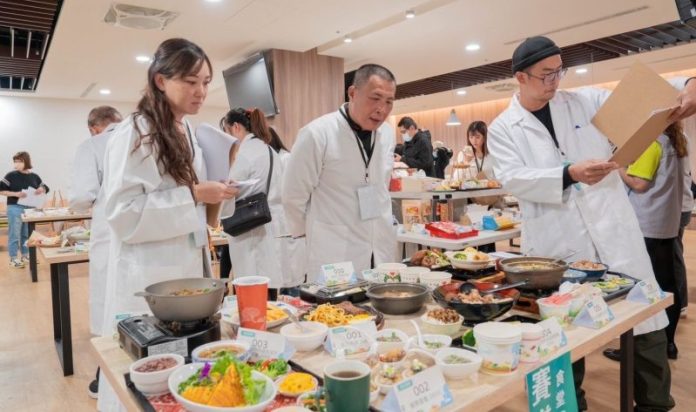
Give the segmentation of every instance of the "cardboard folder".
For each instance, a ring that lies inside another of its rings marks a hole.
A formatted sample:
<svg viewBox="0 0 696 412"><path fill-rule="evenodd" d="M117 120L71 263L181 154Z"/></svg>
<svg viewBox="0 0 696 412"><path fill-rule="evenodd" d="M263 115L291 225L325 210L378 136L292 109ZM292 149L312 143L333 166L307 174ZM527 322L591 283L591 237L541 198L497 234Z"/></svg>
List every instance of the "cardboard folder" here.
<svg viewBox="0 0 696 412"><path fill-rule="evenodd" d="M592 122L617 148L610 160L624 167L634 162L667 127L670 123L668 119L670 115L677 107L677 97L680 92L668 82L642 63L636 62L631 68L593 118Z"/></svg>

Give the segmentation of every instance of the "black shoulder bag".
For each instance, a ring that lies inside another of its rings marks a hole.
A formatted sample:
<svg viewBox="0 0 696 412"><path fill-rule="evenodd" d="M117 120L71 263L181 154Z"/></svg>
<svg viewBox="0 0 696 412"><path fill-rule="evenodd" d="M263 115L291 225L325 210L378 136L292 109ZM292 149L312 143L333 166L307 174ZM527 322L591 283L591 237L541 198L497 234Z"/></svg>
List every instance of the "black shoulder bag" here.
<svg viewBox="0 0 696 412"><path fill-rule="evenodd" d="M235 211L233 215L222 220L223 231L232 236L238 236L258 227L266 224L272 221L272 219L267 197L270 187L271 178L273 171L273 158L271 146L269 146L270 167L266 187L266 192L261 192L236 201L235 204Z"/></svg>

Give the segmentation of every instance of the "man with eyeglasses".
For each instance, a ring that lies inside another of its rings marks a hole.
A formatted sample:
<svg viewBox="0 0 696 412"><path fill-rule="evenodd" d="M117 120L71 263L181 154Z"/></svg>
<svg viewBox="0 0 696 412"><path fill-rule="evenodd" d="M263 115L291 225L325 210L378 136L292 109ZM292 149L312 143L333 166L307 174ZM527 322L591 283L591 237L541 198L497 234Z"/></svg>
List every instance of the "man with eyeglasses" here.
<svg viewBox="0 0 696 412"><path fill-rule="evenodd" d="M488 148L494 160L494 172L508 192L518 198L523 218L522 245L523 253L532 250L535 255L559 257L574 251L573 261L584 259L604 263L614 270L642 279L655 279L640 227L617 169L619 165L608 161L612 153L612 145L590 122L610 93L607 89L585 88L571 92L557 90L565 71L557 44L545 37L533 37L522 42L513 53L512 63L514 76L520 88L507 109L496 118L489 129ZM664 330L669 321L663 311L634 328L634 375L635 411L668 411L676 405L670 394L671 375L667 357L667 342ZM678 103L680 107L674 117L683 118L696 112L696 83L683 78L672 81L675 87L684 89ZM587 406L581 386L584 375L584 358L573 364L579 409L586 410Z"/></svg>

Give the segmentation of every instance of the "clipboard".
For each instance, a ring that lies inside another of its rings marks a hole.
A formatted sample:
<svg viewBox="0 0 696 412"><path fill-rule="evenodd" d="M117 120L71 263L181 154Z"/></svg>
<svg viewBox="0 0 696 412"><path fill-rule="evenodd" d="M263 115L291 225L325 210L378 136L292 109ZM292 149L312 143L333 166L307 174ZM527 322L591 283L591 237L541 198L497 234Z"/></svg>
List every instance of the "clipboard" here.
<svg viewBox="0 0 696 412"><path fill-rule="evenodd" d="M610 160L615 162L624 167L633 163L670 124L668 120L672 112L678 107L677 102L679 91L668 82L644 64L638 61L631 68L596 114L592 120L593 125L606 136L616 146L616 150Z"/></svg>

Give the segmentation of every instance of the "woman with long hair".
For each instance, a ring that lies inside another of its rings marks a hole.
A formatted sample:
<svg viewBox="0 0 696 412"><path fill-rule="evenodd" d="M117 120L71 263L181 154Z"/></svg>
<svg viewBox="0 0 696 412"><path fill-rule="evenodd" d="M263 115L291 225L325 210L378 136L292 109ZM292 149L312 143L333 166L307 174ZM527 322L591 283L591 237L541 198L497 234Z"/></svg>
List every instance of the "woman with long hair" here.
<svg viewBox="0 0 696 412"><path fill-rule="evenodd" d="M113 336L117 318L123 314L148 312L148 307L144 299L133 294L156 282L186 277L202 277L210 274L205 217L205 203L214 204L235 196L236 190L223 183L206 181L205 169L202 154L185 116L197 114L206 97L213 71L209 59L200 47L186 39L169 39L160 44L148 71L148 83L134 113L118 125L109 141L105 162L104 190L105 194L105 215L111 231L111 243L107 275L107 291L102 336ZM102 411L119 409L118 401L105 379L100 379L98 409Z"/></svg>
<svg viewBox="0 0 696 412"><path fill-rule="evenodd" d="M258 109L247 110L242 108L237 108L229 111L221 122L225 132L237 138L239 143L234 163L231 168L229 177L231 181L256 181L251 185L242 187L237 197L240 200L262 192L266 193L272 219L270 223L255 228L237 236L228 235L230 259L235 277L258 275L270 278L269 288L277 290L285 286L281 262L281 251L278 236L285 234L279 232L276 223L284 218L281 199L282 172L283 168L278 155L271 147L272 135L263 113ZM221 216L225 218L234 214L235 201L228 201L223 204Z"/></svg>
<svg viewBox="0 0 696 412"><path fill-rule="evenodd" d="M661 288L674 294L674 304L666 309L669 323L666 329L668 345L667 352L669 358L676 359L679 353L675 342L675 334L682 305L682 295L678 292L679 280L676 275L675 267L676 261L676 248L680 223L684 188L682 162L688 162L687 142L680 121L671 124L657 140L642 154L640 158L625 170L621 170L622 177L629 190L629 198L637 216L656 278Z"/></svg>
<svg viewBox="0 0 696 412"><path fill-rule="evenodd" d="M467 145L470 149L464 151L470 153L465 160L469 161L469 170L472 178L479 178L494 179L492 159L488 156L487 143L487 139L488 129L486 123L482 121L474 121L468 126L467 133Z"/></svg>

